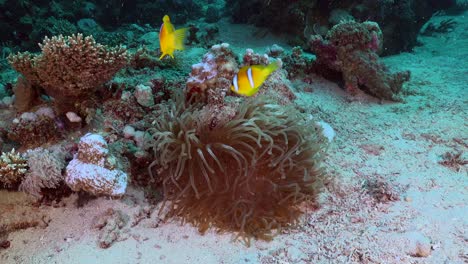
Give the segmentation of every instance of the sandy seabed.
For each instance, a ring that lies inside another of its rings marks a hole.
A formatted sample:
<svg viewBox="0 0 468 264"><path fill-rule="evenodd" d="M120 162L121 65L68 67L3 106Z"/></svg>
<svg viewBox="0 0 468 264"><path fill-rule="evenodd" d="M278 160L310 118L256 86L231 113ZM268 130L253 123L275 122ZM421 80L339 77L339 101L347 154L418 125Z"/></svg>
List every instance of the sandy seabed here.
<svg viewBox="0 0 468 264"><path fill-rule="evenodd" d="M385 58L385 62L394 70L411 70L412 78L406 86L405 102L382 102L366 95L351 98L336 84L317 77L311 84L293 83L298 87L307 86L307 92L298 92L297 105L308 113L329 123L336 130L336 137L329 150L325 165L331 180L321 195L319 208L303 206L305 212L297 227L286 230L271 242L255 241L248 247L241 243L232 241L232 235L210 232L201 236L194 227L176 222L164 223L159 220L156 208L144 200L142 191L131 189L121 201L101 198L90 201L80 208L75 207L76 194L53 206L34 207L27 196L20 193L0 191L0 221L35 222L35 226L9 234L10 247L0 251L0 263L114 263L165 263L169 264L196 263L210 264L215 263L234 264L247 263L406 263L462 264L468 262L468 172L466 163L468 142L468 20L465 15L454 18L459 23L453 32L432 37L421 37L422 46L415 48L414 52ZM260 52L278 40L268 37L249 46ZM246 34L242 26L236 25L221 31L232 36ZM102 249L102 241L117 239L109 248ZM247 40L230 45L246 45Z"/></svg>

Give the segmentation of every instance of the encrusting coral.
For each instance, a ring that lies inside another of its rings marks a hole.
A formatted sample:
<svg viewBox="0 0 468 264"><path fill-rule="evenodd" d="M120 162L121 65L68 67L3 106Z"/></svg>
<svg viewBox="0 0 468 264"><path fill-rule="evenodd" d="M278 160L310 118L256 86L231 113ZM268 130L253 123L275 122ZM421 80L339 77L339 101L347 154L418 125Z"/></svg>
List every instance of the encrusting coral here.
<svg viewBox="0 0 468 264"><path fill-rule="evenodd" d="M10 140L20 143L24 147L37 147L41 145L59 138L60 137L59 130L57 123L54 119L54 116L46 113L37 112L25 112L18 118L13 120L7 130L8 134L7 135Z"/></svg>
<svg viewBox="0 0 468 264"><path fill-rule="evenodd" d="M212 47L208 53L204 55L201 63L192 65L192 71L186 85L186 91L189 99L192 95L197 95L201 100L206 102L213 101L219 101L219 97L223 98L228 93L234 76L237 70L238 66L235 55L227 43L223 43L221 44L212 46Z"/></svg>
<svg viewBox="0 0 468 264"><path fill-rule="evenodd" d="M4 187L11 188L15 186L21 182L25 175L27 171L28 167L26 160L21 154L16 152L13 148L10 152L4 152L0 157L0 184Z"/></svg>
<svg viewBox="0 0 468 264"><path fill-rule="evenodd" d="M249 245L251 238L270 240L277 231L295 222L301 213L298 206L304 201L314 201L320 188L323 171L320 165L325 145L319 142L320 133L314 133L296 110L291 107L278 105L261 97L257 97L244 100L238 107L234 117L230 121L214 128L199 118L201 110L194 106L186 106L183 100L169 101L163 105L153 127L147 131L153 136L150 142L156 158L149 168L151 176L162 182L165 204L169 202L170 206L160 209L168 208L166 217L176 216L197 226L202 233L212 226L218 230L235 232Z"/></svg>
<svg viewBox="0 0 468 264"><path fill-rule="evenodd" d="M127 174L116 168L117 162L113 156L109 154L108 144L101 135L88 133L79 140L78 152L70 163L66 166L66 172L65 183L74 191L85 191L95 195L100 195L119 196L124 194L127 186Z"/></svg>
<svg viewBox="0 0 468 264"><path fill-rule="evenodd" d="M378 55L382 48L382 33L377 23L368 21L361 23L350 21L338 23L328 33L325 40L319 35L311 36L310 43L312 50L317 54L317 63L322 66L342 73L346 88L349 92L355 92L359 87L363 87L371 94L379 98L391 100L399 100L398 94L401 92L403 83L409 80L410 76L410 71L391 73L381 61Z"/></svg>
<svg viewBox="0 0 468 264"><path fill-rule="evenodd" d="M115 73L127 65L129 57L125 48L119 47L109 48L96 42L92 36L85 37L81 34L64 37L61 35L50 38L46 37L40 47L43 53L36 55L27 52L9 56L8 60L12 67L23 75L33 86L37 86L45 90L47 94L55 99L55 103L59 113L75 110L77 106L74 105L82 99L93 94L99 86L110 80Z"/></svg>
<svg viewBox="0 0 468 264"><path fill-rule="evenodd" d="M24 179L19 187L20 190L24 192L32 195L38 198L42 196L41 189L48 188L57 188L63 180L62 170L65 162L59 155L43 148L35 148L37 149L28 150L26 154L27 162L29 168Z"/></svg>

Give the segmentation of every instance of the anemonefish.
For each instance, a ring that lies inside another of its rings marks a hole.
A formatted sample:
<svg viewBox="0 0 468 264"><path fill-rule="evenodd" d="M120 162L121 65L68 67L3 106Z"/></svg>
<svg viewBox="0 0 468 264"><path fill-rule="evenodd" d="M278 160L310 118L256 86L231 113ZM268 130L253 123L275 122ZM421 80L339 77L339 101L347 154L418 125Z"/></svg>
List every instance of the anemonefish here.
<svg viewBox="0 0 468 264"><path fill-rule="evenodd" d="M233 82L231 88L232 91L240 95L251 96L257 93L260 87L267 78L272 73L279 68L280 62L277 60L267 65L258 65L246 66L242 67L239 71L234 77Z"/></svg>
<svg viewBox="0 0 468 264"><path fill-rule="evenodd" d="M162 54L159 59L161 59L167 55L174 58L173 54L175 50L184 50L184 42L186 35L187 28L183 28L176 30L172 24L168 15L163 16L163 23L161 26L159 36L160 45L160 49Z"/></svg>

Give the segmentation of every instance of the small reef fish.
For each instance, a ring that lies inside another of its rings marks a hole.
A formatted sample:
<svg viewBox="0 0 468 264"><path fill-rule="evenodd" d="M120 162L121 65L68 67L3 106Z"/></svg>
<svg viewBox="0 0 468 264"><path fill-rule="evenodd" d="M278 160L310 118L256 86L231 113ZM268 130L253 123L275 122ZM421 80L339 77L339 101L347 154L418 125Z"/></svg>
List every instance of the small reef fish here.
<svg viewBox="0 0 468 264"><path fill-rule="evenodd" d="M272 73L280 67L279 59L267 65L259 65L245 66L240 69L238 73L234 76L233 83L231 87L232 91L240 95L251 96L257 93L260 87L268 77Z"/></svg>
<svg viewBox="0 0 468 264"><path fill-rule="evenodd" d="M162 55L160 56L160 60L167 55L174 58L173 54L175 50L184 50L184 43L186 35L187 28L183 28L176 30L170 20L169 16L165 15L163 18L163 23L161 26L159 35L160 47Z"/></svg>

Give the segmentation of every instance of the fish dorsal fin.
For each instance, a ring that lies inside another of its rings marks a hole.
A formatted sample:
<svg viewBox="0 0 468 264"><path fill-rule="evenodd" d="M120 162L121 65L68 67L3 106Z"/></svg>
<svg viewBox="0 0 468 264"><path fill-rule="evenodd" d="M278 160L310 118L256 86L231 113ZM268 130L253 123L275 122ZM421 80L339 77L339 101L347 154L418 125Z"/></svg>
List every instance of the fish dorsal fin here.
<svg viewBox="0 0 468 264"><path fill-rule="evenodd" d="M185 41L186 36L187 28L182 28L173 32L174 36L174 48L177 50L181 50L185 49L184 41Z"/></svg>

